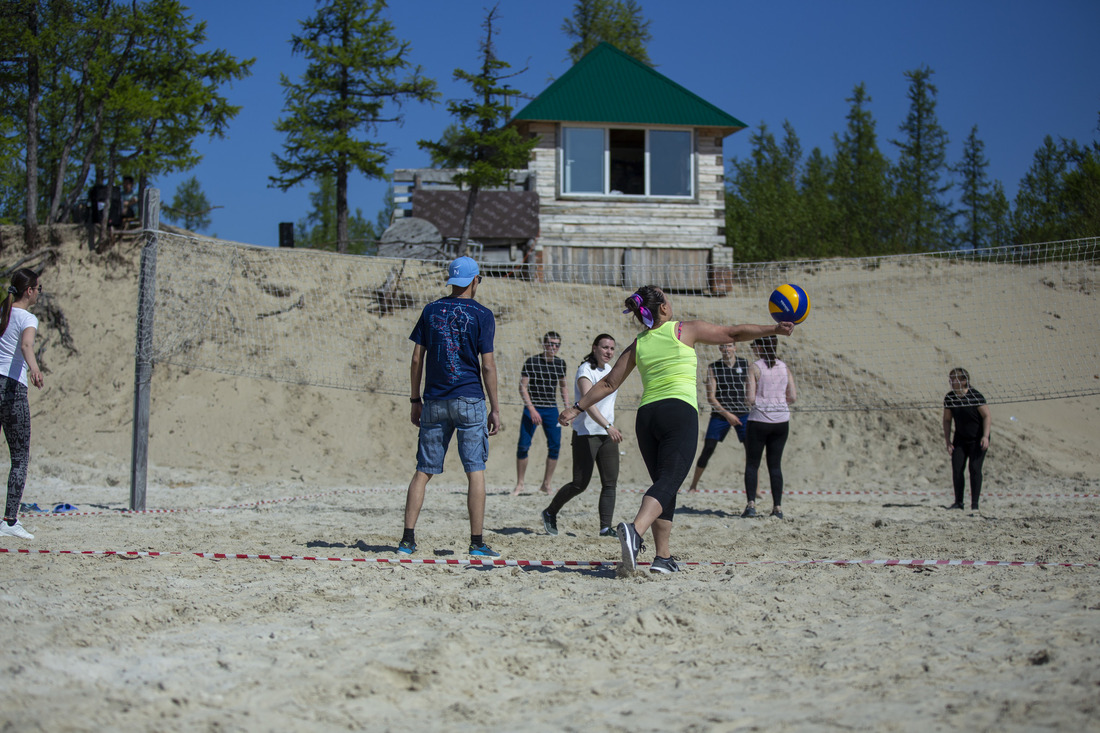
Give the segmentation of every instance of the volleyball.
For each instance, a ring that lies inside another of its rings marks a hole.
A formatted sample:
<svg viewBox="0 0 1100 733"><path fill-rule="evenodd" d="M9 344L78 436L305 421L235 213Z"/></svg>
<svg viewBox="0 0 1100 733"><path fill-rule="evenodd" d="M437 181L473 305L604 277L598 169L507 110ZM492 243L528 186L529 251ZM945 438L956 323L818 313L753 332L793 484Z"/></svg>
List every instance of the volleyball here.
<svg viewBox="0 0 1100 733"><path fill-rule="evenodd" d="M802 288L793 284L784 284L774 290L769 299L769 310L774 320L778 322L791 322L795 324L801 324L807 317L811 309L810 299Z"/></svg>

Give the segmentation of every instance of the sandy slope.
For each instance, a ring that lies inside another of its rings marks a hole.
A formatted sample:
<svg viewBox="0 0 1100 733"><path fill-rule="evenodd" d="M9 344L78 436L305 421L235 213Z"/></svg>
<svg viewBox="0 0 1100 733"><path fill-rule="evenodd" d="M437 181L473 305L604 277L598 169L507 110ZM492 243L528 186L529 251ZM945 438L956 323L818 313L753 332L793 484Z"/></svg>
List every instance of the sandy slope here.
<svg viewBox="0 0 1100 733"><path fill-rule="evenodd" d="M0 666L5 692L0 727L33 730L349 730L450 729L775 730L1086 729L1095 718L1100 665L1098 501L1069 494L1100 494L1100 399L998 405L982 514L944 511L951 495L937 412L806 414L792 425L785 521L739 519L741 452L721 445L704 480L713 493L682 495L673 550L692 566L676 577L616 579L611 567L530 569L386 565L400 532L404 485L413 466L415 437L404 398L286 385L158 366L154 377L149 506L184 511L127 515L131 403L136 275L133 246L99 256L66 241L43 283L68 320L75 353L44 323L41 339L48 386L31 395L34 451L26 502L77 504L83 515L24 517L36 540L0 539L0 548L51 551L37 556L0 554L0 616L14 632ZM559 537L547 537L537 522L542 496L511 497L513 436L493 439L486 538L510 559L608 561L618 558L618 545L595 538L595 496L582 496L561 513ZM422 558L463 558L468 529L457 464L433 484L418 532ZM786 564L821 559L917 558L1085 563L1087 567L899 567ZM626 444L618 515L632 516L644 481L634 445ZM330 556L371 562L215 560L193 556L197 552ZM61 549L178 552L162 557L68 556ZM0 258L16 259L6 230Z"/></svg>

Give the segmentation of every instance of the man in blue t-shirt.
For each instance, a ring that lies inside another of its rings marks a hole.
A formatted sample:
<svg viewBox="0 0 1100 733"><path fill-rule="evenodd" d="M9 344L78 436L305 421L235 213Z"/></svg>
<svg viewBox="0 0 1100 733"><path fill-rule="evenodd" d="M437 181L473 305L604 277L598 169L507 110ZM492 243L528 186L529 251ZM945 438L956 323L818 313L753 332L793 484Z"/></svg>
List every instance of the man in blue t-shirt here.
<svg viewBox="0 0 1100 733"><path fill-rule="evenodd" d="M427 483L433 475L441 473L452 433L456 434L459 454L468 478L468 505L471 527L470 556L499 557L483 540L485 493L485 465L488 455L488 436L497 434L501 427L497 390L497 376L494 353L495 320L492 311L476 302L475 295L482 278L477 263L469 257L459 257L451 263L447 282L451 287L451 295L427 304L410 336L414 344L411 366L411 422L419 427L417 467L408 489L405 513L404 535L397 548L398 553L411 554L416 551L415 527L423 502ZM485 405L486 393L489 400L488 414Z"/></svg>

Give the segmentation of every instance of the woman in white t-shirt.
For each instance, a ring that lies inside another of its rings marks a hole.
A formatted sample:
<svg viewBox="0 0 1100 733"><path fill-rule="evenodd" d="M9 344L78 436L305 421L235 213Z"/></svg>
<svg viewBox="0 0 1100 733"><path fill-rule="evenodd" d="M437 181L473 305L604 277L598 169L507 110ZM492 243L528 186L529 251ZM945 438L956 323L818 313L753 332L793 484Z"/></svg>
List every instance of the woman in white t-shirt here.
<svg viewBox="0 0 1100 733"><path fill-rule="evenodd" d="M613 392L582 413L583 419L573 421L574 431L571 444L573 463L572 481L560 488L542 514L545 531L552 535L557 535L557 514L566 503L586 490L592 476L593 468L598 468L601 482L601 492L599 500L600 536L618 538L612 523L615 503L620 452L618 445L622 440L622 434L613 424L617 392ZM609 373L615 352L615 339L607 334L600 334L594 341L590 352L577 369L575 381L575 404L599 381Z"/></svg>
<svg viewBox="0 0 1100 733"><path fill-rule="evenodd" d="M14 272L6 297L0 305L0 427L8 443L11 459L11 467L8 479L4 518L0 525L0 535L33 539L33 535L26 531L17 519L26 480L30 454L30 413L27 392L28 382L40 389L43 385L43 377L34 355L34 344L39 320L27 310L36 303L42 290L37 272L24 268Z"/></svg>

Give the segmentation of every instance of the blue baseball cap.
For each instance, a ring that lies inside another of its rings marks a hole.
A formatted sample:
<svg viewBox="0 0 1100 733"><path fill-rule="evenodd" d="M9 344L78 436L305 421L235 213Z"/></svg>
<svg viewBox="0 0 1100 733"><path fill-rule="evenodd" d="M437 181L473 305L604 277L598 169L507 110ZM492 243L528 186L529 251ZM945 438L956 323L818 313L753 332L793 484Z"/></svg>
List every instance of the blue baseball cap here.
<svg viewBox="0 0 1100 733"><path fill-rule="evenodd" d="M464 287L470 284L479 274L479 267L475 260L469 257L463 256L452 261L449 267L449 278L446 284L455 286Z"/></svg>

